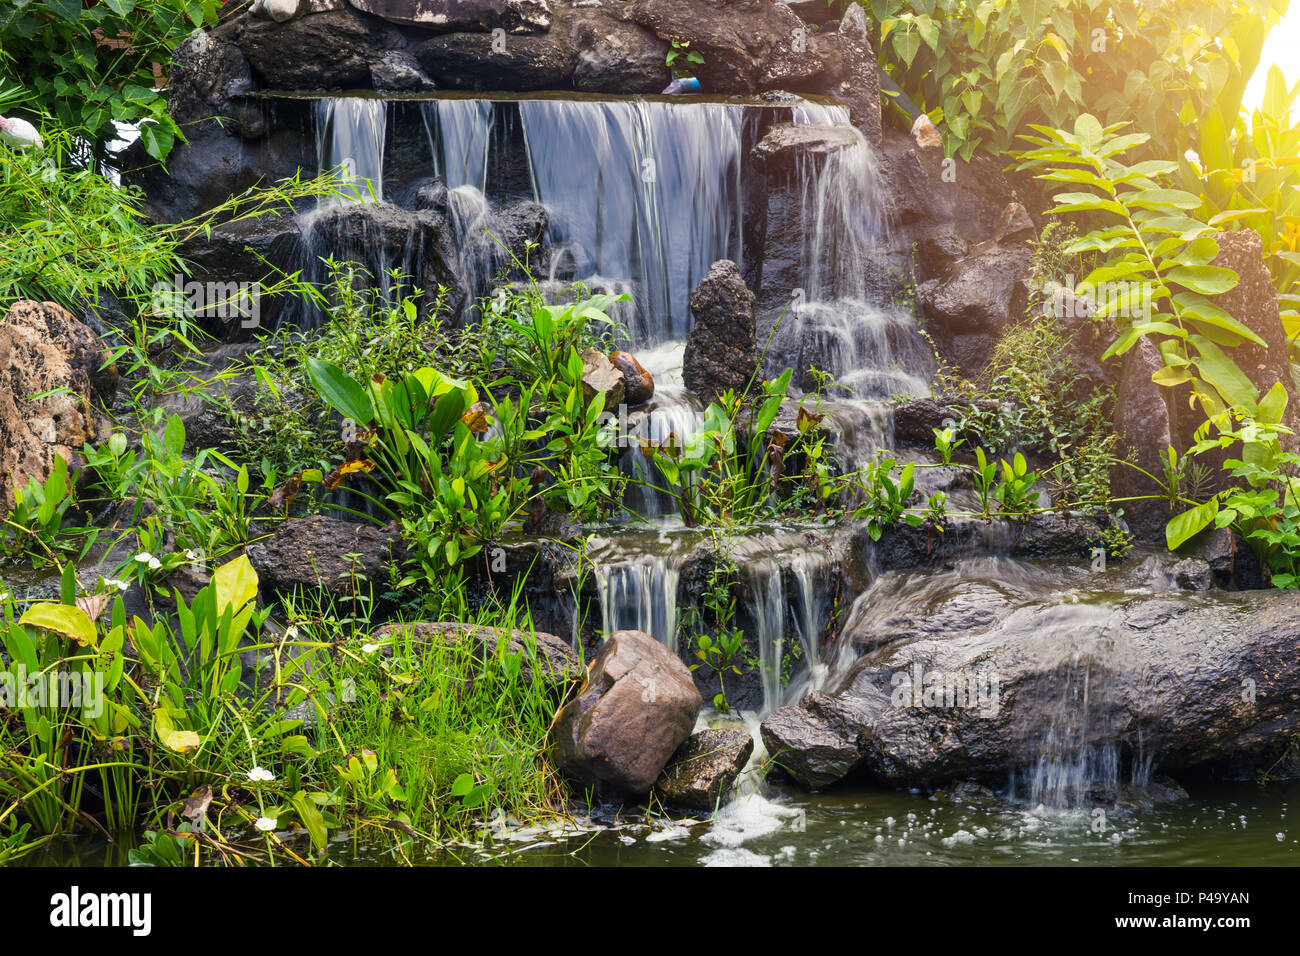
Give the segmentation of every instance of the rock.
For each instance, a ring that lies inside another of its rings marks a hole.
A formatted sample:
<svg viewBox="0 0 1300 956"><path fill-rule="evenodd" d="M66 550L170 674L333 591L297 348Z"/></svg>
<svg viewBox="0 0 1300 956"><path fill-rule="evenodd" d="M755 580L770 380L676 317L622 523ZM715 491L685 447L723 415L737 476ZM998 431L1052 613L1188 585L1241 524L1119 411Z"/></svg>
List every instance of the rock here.
<svg viewBox="0 0 1300 956"><path fill-rule="evenodd" d="M591 665L587 680L575 698L558 711L553 726L557 764L561 771L582 785L629 795L647 794L674 753L690 734L702 703L687 667L666 647L640 631L616 631L606 639Z"/></svg>
<svg viewBox="0 0 1300 956"><path fill-rule="evenodd" d="M1160 486L1141 472L1147 472L1158 478L1164 474L1162 462L1167 449L1175 444L1175 423L1162 388L1150 379L1164 364L1155 343L1144 337L1125 355L1117 389L1114 424L1119 438L1115 456L1118 461L1111 469L1112 492L1115 497L1130 498L1161 494ZM1167 500L1156 499L1125 501L1125 519L1132 532L1141 539L1158 542L1163 540L1165 525L1174 515ZM1122 463L1126 459L1130 459L1135 467Z"/></svg>
<svg viewBox="0 0 1300 956"><path fill-rule="evenodd" d="M498 28L514 34L544 32L551 27L552 11L546 0L347 0L351 5L360 11L400 24L421 27L442 32L461 31L491 31Z"/></svg>
<svg viewBox="0 0 1300 956"><path fill-rule="evenodd" d="M824 694L814 692L797 705L788 705L776 709L761 723L760 731L768 756L796 782L807 789L816 790L837 782L856 770L863 762L862 749L858 740L858 732L851 719L846 721L835 700Z"/></svg>
<svg viewBox="0 0 1300 956"><path fill-rule="evenodd" d="M1005 240L1032 239L1037 237L1038 231L1025 207L1018 202L1012 202L1005 207L999 224L993 235L993 242L1000 243Z"/></svg>
<svg viewBox="0 0 1300 956"><path fill-rule="evenodd" d="M1213 583L1213 572L1208 562L1200 559L1186 558L1175 565L1172 570L1177 586L1183 590L1200 591L1209 590Z"/></svg>
<svg viewBox="0 0 1300 956"><path fill-rule="evenodd" d="M623 377L625 387L624 400L630 406L643 404L653 397L655 385L653 377L630 352L616 351L609 354L609 360Z"/></svg>
<svg viewBox="0 0 1300 956"><path fill-rule="evenodd" d="M284 23L303 15L341 9L346 6L346 0L254 0L248 11L251 16L280 23Z"/></svg>
<svg viewBox="0 0 1300 956"><path fill-rule="evenodd" d="M645 27L626 21L620 5L591 8L569 8L564 20L576 54L572 62L572 85L577 90L585 92L608 92L641 93L660 92L672 79L671 71L666 64L668 45Z"/></svg>
<svg viewBox="0 0 1300 956"><path fill-rule="evenodd" d="M944 534L937 535L925 525L916 527L900 524L886 529L878 542L870 543L866 537L866 523L855 527L859 547L870 550L882 568L909 569L928 567L968 554L997 551L1019 558L1043 559L1048 558L1090 559L1091 552L1101 541L1101 526L1092 516L1076 513L1047 512L1032 515L1024 520L995 519L991 522L952 515L944 522Z"/></svg>
<svg viewBox="0 0 1300 956"><path fill-rule="evenodd" d="M505 654L518 654L523 662L520 673L521 685L529 686L535 677L553 699L563 700L571 689L581 682L583 675L582 661L568 643L553 634L480 626L457 622L423 622L385 625L372 632L371 641L389 641L383 652L387 656L392 654L392 644L408 640L416 644L439 644L450 647L470 640L480 660L486 661L497 653L499 646Z"/></svg>
<svg viewBox="0 0 1300 956"><path fill-rule="evenodd" d="M379 60L371 62L370 69L373 85L376 90L389 91L428 91L436 88L434 81L426 75L413 55L404 51L389 50Z"/></svg>
<svg viewBox="0 0 1300 956"><path fill-rule="evenodd" d="M948 332L980 332L997 335L1023 315L1027 301L1030 254L1026 247L1001 247L995 243L985 243L977 247L965 258L955 263L948 276L933 285L927 282L924 294L918 289L918 303L927 317L938 323Z"/></svg>
<svg viewBox="0 0 1300 956"><path fill-rule="evenodd" d="M525 91L563 89L571 85L576 53L568 42L566 34L549 33L513 37L500 45L490 34L468 33L435 36L418 44L412 51L424 69L443 89Z"/></svg>
<svg viewBox="0 0 1300 956"><path fill-rule="evenodd" d="M230 290L242 283L260 283L269 272L263 259L286 272L297 270L306 257L301 220L290 213L263 215L217 225L206 233L201 231L181 247L180 254L190 266L187 281L206 284L218 292L213 298L219 303L233 297ZM245 341L258 331L276 327L278 315L285 304L284 298L263 296L259 292L253 309L238 308L218 309L219 315L199 314L197 318L203 328L227 343Z"/></svg>
<svg viewBox="0 0 1300 956"><path fill-rule="evenodd" d="M755 375L760 359L756 338L755 312L756 298L745 284L735 263L729 260L720 260L712 264L708 272L691 293L690 308L695 320L684 353L683 379L686 386L707 402L729 388L742 392Z"/></svg>
<svg viewBox="0 0 1300 956"><path fill-rule="evenodd" d="M173 54L168 86L168 110L177 123L186 125L218 116L229 115L237 109L232 102L232 97L252 91L253 83L250 67L240 48L226 36L198 29L179 44Z"/></svg>
<svg viewBox="0 0 1300 956"><path fill-rule="evenodd" d="M922 113L917 116L910 133L918 146L924 149L929 148L942 148L942 138L939 132L927 115Z"/></svg>
<svg viewBox="0 0 1300 956"><path fill-rule="evenodd" d="M588 349L581 353L583 364L582 378L584 399L589 405L598 396L604 396L604 409L612 411L623 403L625 391L625 380L620 370L616 368L604 354L594 349Z"/></svg>
<svg viewBox="0 0 1300 956"><path fill-rule="evenodd" d="M869 41L862 12L852 5L846 12L838 28L813 31L785 4L748 0L633 0L625 5L627 19L651 30L664 42L689 41L692 50L701 53L705 61L695 71L705 91L722 93L749 93L772 90L829 94L849 105L853 121L873 143L879 143L882 131L876 58Z"/></svg>
<svg viewBox="0 0 1300 956"><path fill-rule="evenodd" d="M1239 532L1229 528L1222 529L1208 528L1187 542L1179 549L1179 553L1204 562L1209 566L1215 586L1230 590L1255 590L1268 587L1269 583L1258 557Z"/></svg>
<svg viewBox="0 0 1300 956"><path fill-rule="evenodd" d="M380 61L387 50L402 49L403 43L397 27L345 7L295 18L286 23L255 19L243 20L238 43L263 88L273 90L330 90L371 87L370 63Z"/></svg>
<svg viewBox="0 0 1300 956"><path fill-rule="evenodd" d="M665 806L698 811L713 811L728 801L737 779L752 754L754 741L746 729L717 729L696 732L679 748L654 785L654 794Z"/></svg>
<svg viewBox="0 0 1300 956"><path fill-rule="evenodd" d="M407 210L386 202L368 203L348 204L314 214L310 228L325 241L336 260L357 262L365 268L372 280L395 267L404 275L413 276L413 284L429 293L421 301L421 310L432 308L436 292L440 287L448 290L446 306L450 314L459 314L468 296L468 290L464 289L458 269L459 260L453 231L446 217L432 210Z"/></svg>
<svg viewBox="0 0 1300 956"><path fill-rule="evenodd" d="M1068 763L1100 748L1116 748L1117 759L1152 758L1162 771L1209 770L1246 757L1259 763L1277 758L1300 727L1300 661L1293 652L1293 637L1300 624L1300 593L1275 591L1249 596L1229 595L1215 602L1140 599L1064 606L1054 601L1020 606L992 627L976 633L957 632L888 646L863 658L838 692L810 696L802 704L775 712L762 727L770 748L788 747L780 762L800 769L792 775L806 787L824 786L855 771L890 786L935 786L964 778L1000 786L1012 771L1033 768L1042 760Z"/></svg>
<svg viewBox="0 0 1300 956"><path fill-rule="evenodd" d="M860 135L855 129L840 125L791 123L787 124L774 124L759 143L752 148L750 153L753 158L766 165L792 169L797 157L822 157L843 148L857 145L860 141Z"/></svg>
<svg viewBox="0 0 1300 956"><path fill-rule="evenodd" d="M89 328L56 303L21 300L11 305L0 323L0 482L0 501L6 514L14 505L14 487L23 488L32 479L42 484L50 476L56 454L70 464L78 464L80 448L88 441L98 440L98 418L92 404L93 397L110 398L116 386L117 371L102 340Z"/></svg>
<svg viewBox="0 0 1300 956"><path fill-rule="evenodd" d="M1237 286L1225 293L1213 297L1214 304L1248 327L1268 344L1265 348L1248 341L1230 350L1231 357L1259 389L1261 396L1280 381L1291 396L1282 422L1294 431L1300 432L1300 404L1297 400L1288 353L1288 336L1281 323L1277 291L1264 262L1262 240L1254 230L1246 230L1213 233L1209 236L1219 244L1220 252L1211 265L1235 270L1239 279ZM1283 445L1292 451L1300 451L1300 440L1293 436L1283 436Z"/></svg>
<svg viewBox="0 0 1300 956"><path fill-rule="evenodd" d="M374 526L320 515L288 519L279 524L269 538L248 547L247 554L265 588L286 594L296 588L322 589L337 598L348 598L372 585L383 591L388 588L391 566L404 556L405 549L399 533ZM355 561L346 555L356 555Z"/></svg>
<svg viewBox="0 0 1300 956"><path fill-rule="evenodd" d="M934 398L913 400L897 406L894 411L894 441L896 446L908 446L933 449L935 445L934 430L954 427L964 417L958 409Z"/></svg>

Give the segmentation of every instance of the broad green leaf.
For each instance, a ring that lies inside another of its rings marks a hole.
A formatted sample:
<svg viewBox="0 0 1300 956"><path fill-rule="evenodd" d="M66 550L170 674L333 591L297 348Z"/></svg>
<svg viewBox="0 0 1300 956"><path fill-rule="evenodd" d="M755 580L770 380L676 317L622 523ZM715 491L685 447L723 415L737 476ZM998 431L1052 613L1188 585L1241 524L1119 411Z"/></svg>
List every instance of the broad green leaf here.
<svg viewBox="0 0 1300 956"><path fill-rule="evenodd" d="M371 424L375 416L372 404L363 386L336 366L319 358L309 358L307 364L308 376L323 400L346 418L362 426Z"/></svg>
<svg viewBox="0 0 1300 956"><path fill-rule="evenodd" d="M35 626L67 636L82 646L94 647L98 639L95 626L86 613L74 605L47 603L31 605L19 620L18 624Z"/></svg>
<svg viewBox="0 0 1300 956"><path fill-rule="evenodd" d="M1216 497L1173 518L1166 524L1166 537L1167 545L1170 550L1175 550L1210 524L1218 513L1219 503Z"/></svg>
<svg viewBox="0 0 1300 956"><path fill-rule="evenodd" d="M216 607L219 614L229 609L233 615L256 597L259 581L258 576L246 555L241 555L223 565L214 572L212 580L216 598Z"/></svg>

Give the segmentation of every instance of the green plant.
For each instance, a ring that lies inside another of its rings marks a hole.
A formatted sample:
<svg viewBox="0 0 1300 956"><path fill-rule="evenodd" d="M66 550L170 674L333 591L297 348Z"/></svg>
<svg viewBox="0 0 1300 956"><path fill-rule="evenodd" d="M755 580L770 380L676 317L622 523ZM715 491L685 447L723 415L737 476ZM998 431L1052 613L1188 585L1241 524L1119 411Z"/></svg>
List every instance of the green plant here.
<svg viewBox="0 0 1300 956"><path fill-rule="evenodd" d="M912 526L919 526L925 520L923 516L907 511L907 505L914 492L914 462L904 465L896 480L893 473L897 460L890 456L878 454L877 459L862 472L858 480L864 499L855 510L855 516L867 520L867 532L873 541L879 541L885 529L896 525L901 521Z"/></svg>
<svg viewBox="0 0 1300 956"><path fill-rule="evenodd" d="M47 113L88 141L98 162L107 158L107 145L119 136L114 123L139 125L145 150L157 161L164 161L182 132L167 110L167 98L159 77L174 48L193 31L215 23L223 0L110 0L85 6L78 0L27 0L0 10L0 86L6 77L17 81L36 114Z"/></svg>
<svg viewBox="0 0 1300 956"><path fill-rule="evenodd" d="M726 696L725 681L726 674L743 675L738 662L744 658L744 631L734 625L737 599L733 591L739 570L733 560L720 560L711 567L699 606L692 605L683 610L682 626L694 645L693 653L699 662L689 665L692 672L704 666L718 678L719 692L713 698L714 707L721 713L730 713L731 705Z"/></svg>
<svg viewBox="0 0 1300 956"><path fill-rule="evenodd" d="M995 492L1004 514L1015 516L1025 515L1035 508L1037 495L1032 490L1039 477L1037 471L1029 471L1023 454L1017 453L1010 462L1004 459L1000 461L1002 468L1001 478Z"/></svg>
<svg viewBox="0 0 1300 956"><path fill-rule="evenodd" d="M670 69L675 78L689 77L694 75L693 68L704 65L706 59L699 51L690 49L690 40L672 40L664 62Z"/></svg>
<svg viewBox="0 0 1300 956"><path fill-rule="evenodd" d="M1056 213L1099 213L1119 222L1113 226L1090 232L1067 248L1069 252L1099 252L1107 255L1106 262L1083 279L1081 288L1096 290L1104 283L1120 283L1115 295L1106 295L1094 314L1099 319L1113 319L1120 328L1120 336L1102 356L1122 355L1144 337L1155 336L1166 365L1152 379L1167 386L1191 383L1195 397L1211 419L1229 408L1253 410L1259 395L1249 379L1221 349L1250 341L1263 346L1261 337L1214 304L1211 297L1234 288L1238 281L1235 272L1208 264L1219 253L1218 244L1207 235L1213 228L1187 214L1201 205L1198 196L1160 187L1156 178L1177 169L1174 163L1152 160L1128 166L1115 158L1151 138L1148 133L1118 134L1124 123L1104 128L1088 113L1075 122L1074 133L1035 125L1038 135L1023 137L1038 147L1023 154L1022 168L1048 166L1039 179L1082 185L1093 191L1057 193Z"/></svg>
<svg viewBox="0 0 1300 956"><path fill-rule="evenodd" d="M1087 108L1106 122L1133 121L1165 148L1176 146L1179 153L1188 145L1188 130L1217 103L1238 101L1256 67L1268 32L1286 13L1290 0L1254 4L1213 0L1127 0L1103 4L1090 0L1030 0L860 0L876 25L873 45L887 74L945 130L945 153L969 159L977 147L1006 152L1029 123L1061 126Z"/></svg>
<svg viewBox="0 0 1300 956"><path fill-rule="evenodd" d="M0 551L9 556L21 554L27 556L35 568L57 563L60 556L84 557L98 536L90 533L78 549L63 533L64 516L75 503L75 483L70 481L66 461L56 453L49 476L43 483L30 478L25 488L14 488L14 507L0 526Z"/></svg>

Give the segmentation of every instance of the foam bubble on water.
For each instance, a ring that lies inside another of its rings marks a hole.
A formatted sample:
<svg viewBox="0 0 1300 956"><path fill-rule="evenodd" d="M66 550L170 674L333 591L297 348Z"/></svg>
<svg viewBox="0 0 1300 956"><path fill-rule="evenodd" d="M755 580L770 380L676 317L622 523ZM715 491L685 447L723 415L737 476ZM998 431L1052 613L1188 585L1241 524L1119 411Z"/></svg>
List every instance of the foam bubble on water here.
<svg viewBox="0 0 1300 956"><path fill-rule="evenodd" d="M771 857L741 848L722 848L709 853L700 860L700 865L708 867L772 867Z"/></svg>
<svg viewBox="0 0 1300 956"><path fill-rule="evenodd" d="M712 821L712 825L702 838L705 842L722 846L737 846L746 841L767 835L789 826L795 821L803 818L803 812L797 808L776 803L756 792L738 798L721 809Z"/></svg>

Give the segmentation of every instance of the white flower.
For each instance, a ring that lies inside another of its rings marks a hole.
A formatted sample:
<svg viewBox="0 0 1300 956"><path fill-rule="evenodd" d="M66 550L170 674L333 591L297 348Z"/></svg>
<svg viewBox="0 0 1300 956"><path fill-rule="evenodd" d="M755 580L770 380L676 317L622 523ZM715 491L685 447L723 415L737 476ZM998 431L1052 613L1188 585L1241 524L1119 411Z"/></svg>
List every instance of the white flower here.
<svg viewBox="0 0 1300 956"><path fill-rule="evenodd" d="M10 593L6 592L0 592L0 603L5 603L10 601L11 597Z"/></svg>
<svg viewBox="0 0 1300 956"><path fill-rule="evenodd" d="M105 579L105 587L117 588L116 589L123 592L129 589L130 585L129 581L114 579Z"/></svg>
<svg viewBox="0 0 1300 956"><path fill-rule="evenodd" d="M362 652L368 654L372 653L380 648L382 645L371 643L366 643L361 648Z"/></svg>
<svg viewBox="0 0 1300 956"><path fill-rule="evenodd" d="M197 551L190 549L186 549L184 553L187 559L192 562L202 562L204 559L204 555L202 551Z"/></svg>
<svg viewBox="0 0 1300 956"><path fill-rule="evenodd" d="M271 818L263 816L258 818L254 824L257 829L264 832L269 832L274 830L277 822Z"/></svg>
<svg viewBox="0 0 1300 956"><path fill-rule="evenodd" d="M298 636L298 629L296 625L292 625L286 629L284 636L286 640L296 640Z"/></svg>
<svg viewBox="0 0 1300 956"><path fill-rule="evenodd" d="M150 570L157 570L161 568L161 561L157 558L147 552L143 552L135 556L135 561L147 565Z"/></svg>
<svg viewBox="0 0 1300 956"><path fill-rule="evenodd" d="M275 779L273 773L259 766L254 766L247 774L249 780L254 782L265 781L272 781Z"/></svg>

